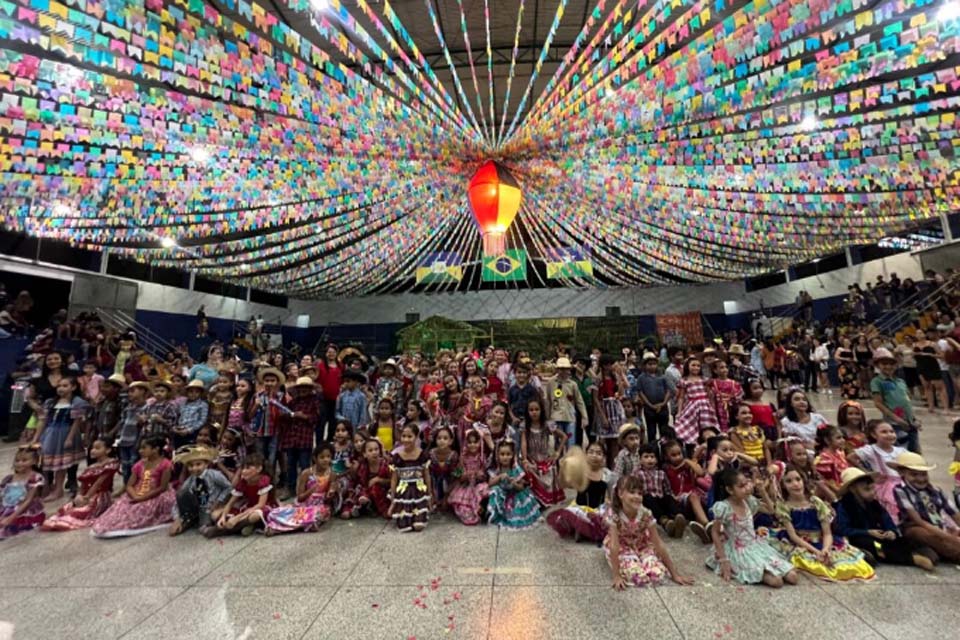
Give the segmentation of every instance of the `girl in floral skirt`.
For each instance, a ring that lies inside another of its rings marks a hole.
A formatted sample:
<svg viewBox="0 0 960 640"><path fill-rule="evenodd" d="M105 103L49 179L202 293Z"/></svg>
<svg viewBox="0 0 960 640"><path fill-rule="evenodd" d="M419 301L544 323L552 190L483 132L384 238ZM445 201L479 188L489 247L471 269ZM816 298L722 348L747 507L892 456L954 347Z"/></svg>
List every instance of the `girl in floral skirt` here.
<svg viewBox="0 0 960 640"><path fill-rule="evenodd" d="M334 512L339 514L342 519L348 519L359 514L354 498L354 492L356 472L358 465L354 443L353 425L349 420L340 419L335 423L333 442L333 454L332 469L336 477L338 495L333 506Z"/></svg>
<svg viewBox="0 0 960 640"><path fill-rule="evenodd" d="M44 482L43 476L35 470L38 460L37 450L29 447L21 447L15 454L13 464L13 473L5 477L0 484L0 540L4 540L24 531L36 528L44 522L45 514L40 495Z"/></svg>
<svg viewBox="0 0 960 640"><path fill-rule="evenodd" d="M106 511L111 504L114 478L119 469L119 461L112 456L112 447L104 438L98 438L93 442L89 453L93 462L78 476L80 489L76 498L62 506L55 515L47 519L41 528L46 531L66 531L79 529L91 526L96 518Z"/></svg>
<svg viewBox="0 0 960 640"><path fill-rule="evenodd" d="M300 473L296 488L296 500L294 504L278 506L270 511L266 519L265 535L270 536L277 533L300 531L313 532L319 530L320 526L331 518L331 505L337 495L337 485L336 474L332 471L333 447L330 443L323 442L312 452L313 465Z"/></svg>
<svg viewBox="0 0 960 640"><path fill-rule="evenodd" d="M391 466L392 474L390 496L392 500L390 510L400 532L421 531L426 527L431 504L431 496L429 466L429 458L419 445L419 430L415 423L403 425L399 435L401 449L392 455Z"/></svg>
<svg viewBox="0 0 960 640"><path fill-rule="evenodd" d="M464 448L457 471L457 483L449 494L449 503L457 516L465 525L475 525L479 523L483 500L487 497L489 490L486 469L487 465L483 445L483 440L479 431L471 428L466 432Z"/></svg>
<svg viewBox="0 0 960 640"><path fill-rule="evenodd" d="M611 507L606 517L608 532L603 542L604 552L613 575L612 587L617 590L623 590L628 584L639 587L660 584L668 572L673 581L680 585L690 585L694 583L693 579L679 574L657 531L652 513L643 506L643 481L637 476L627 476L619 480L613 494Z"/></svg>
<svg viewBox="0 0 960 640"><path fill-rule="evenodd" d="M539 520L540 512L538 503L527 485L525 474L516 462L515 447L512 441L507 440L498 445L495 464L490 473L489 485L490 489L488 504L488 523L512 529L520 529L532 526Z"/></svg>

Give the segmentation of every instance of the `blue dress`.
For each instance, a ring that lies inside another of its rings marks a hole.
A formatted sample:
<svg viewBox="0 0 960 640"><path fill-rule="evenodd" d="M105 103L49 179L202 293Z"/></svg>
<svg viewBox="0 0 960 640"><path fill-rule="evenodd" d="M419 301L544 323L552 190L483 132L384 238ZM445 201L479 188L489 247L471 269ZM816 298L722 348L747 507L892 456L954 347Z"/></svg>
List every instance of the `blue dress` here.
<svg viewBox="0 0 960 640"><path fill-rule="evenodd" d="M504 480L491 487L488 504L489 523L500 525L504 527L518 529L532 526L539 520L540 514L539 505L528 485L516 490L509 481ZM524 471L518 466L514 466L507 474L509 480L523 479L525 475ZM496 475L497 471L490 474Z"/></svg>
<svg viewBox="0 0 960 640"><path fill-rule="evenodd" d="M65 470L80 462L84 457L80 428L70 439L70 431L75 420L87 418L90 405L80 397L74 397L69 406L58 406L58 398L50 399L45 403L46 423L40 438L40 443L42 450L42 468L45 473Z"/></svg>
<svg viewBox="0 0 960 640"><path fill-rule="evenodd" d="M793 568L789 561L767 543L766 538L759 536L754 529L753 517L760 502L755 497L749 496L746 500L747 511L743 516L738 515L727 500L718 501L713 506L715 522L723 527L723 542L725 556L730 562L733 579L743 584L756 584L762 582L765 571L778 578L788 574ZM715 548L706 561L708 567L721 574L722 564L717 560Z"/></svg>

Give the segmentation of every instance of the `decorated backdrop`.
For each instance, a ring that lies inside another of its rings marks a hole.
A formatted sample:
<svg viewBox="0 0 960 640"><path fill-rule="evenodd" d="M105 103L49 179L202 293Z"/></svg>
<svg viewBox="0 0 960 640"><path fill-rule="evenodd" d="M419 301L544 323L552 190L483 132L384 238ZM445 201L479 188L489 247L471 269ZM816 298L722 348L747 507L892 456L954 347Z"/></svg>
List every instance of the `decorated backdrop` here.
<svg viewBox="0 0 960 640"><path fill-rule="evenodd" d="M853 243L865 243L958 208L956 113L960 99L960 4L917 0L662 0L577 2L552 0L456 1L224 0L0 0L0 223L3 227L242 284L302 297L346 296L414 289L429 291L483 287L648 285L732 279L784 267ZM497 161L496 184L514 191L489 194L506 228L500 241L485 248L467 185L488 160ZM513 39L499 63L506 76L494 74L492 41ZM519 205L515 219L503 215L504 202ZM532 9L549 16L530 27ZM559 50L557 33L575 33ZM519 43L533 42L528 63Z"/></svg>

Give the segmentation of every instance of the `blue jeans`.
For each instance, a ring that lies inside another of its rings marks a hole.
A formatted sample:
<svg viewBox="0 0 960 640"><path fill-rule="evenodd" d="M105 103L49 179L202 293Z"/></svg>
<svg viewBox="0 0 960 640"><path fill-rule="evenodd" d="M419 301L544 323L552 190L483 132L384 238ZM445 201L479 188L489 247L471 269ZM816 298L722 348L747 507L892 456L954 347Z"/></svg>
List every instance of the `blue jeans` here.
<svg viewBox="0 0 960 640"><path fill-rule="evenodd" d="M119 448L119 455L121 466L121 471L125 486L132 474L132 469L138 458L138 448L135 444L128 446L121 445Z"/></svg>
<svg viewBox="0 0 960 640"><path fill-rule="evenodd" d="M255 448L257 452L264 456L266 464L265 470L272 476L277 459L278 439L275 435L273 436L258 436L255 441Z"/></svg>
<svg viewBox="0 0 960 640"><path fill-rule="evenodd" d="M904 447L911 452L918 453L920 449L919 446L919 434L917 429L912 427L906 430L898 424L895 428L897 435L897 444Z"/></svg>
<svg viewBox="0 0 960 640"><path fill-rule="evenodd" d="M297 481L300 472L311 466L311 449L305 448L295 448L285 450L286 459L287 463L286 468L286 487L292 491L296 491Z"/></svg>
<svg viewBox="0 0 960 640"><path fill-rule="evenodd" d="M576 422L574 421L556 421L555 423L556 427L563 430L567 434L566 448L568 449L576 444L575 438Z"/></svg>

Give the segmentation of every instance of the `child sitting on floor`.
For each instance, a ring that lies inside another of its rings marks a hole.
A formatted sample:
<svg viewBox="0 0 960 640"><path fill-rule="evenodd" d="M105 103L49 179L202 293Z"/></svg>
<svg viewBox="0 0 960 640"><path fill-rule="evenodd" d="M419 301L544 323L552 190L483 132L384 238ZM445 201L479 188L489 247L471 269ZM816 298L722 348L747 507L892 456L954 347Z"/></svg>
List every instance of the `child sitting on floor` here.
<svg viewBox="0 0 960 640"><path fill-rule="evenodd" d="M841 473L842 481L838 492L840 499L835 505L837 517L836 530L838 534L847 538L850 543L863 551L867 561L874 565L879 562L917 566L928 571L933 569L937 556L931 549L903 536L882 504L877 499L874 475L852 466Z"/></svg>
<svg viewBox="0 0 960 640"><path fill-rule="evenodd" d="M208 529L204 534L208 537L238 533L244 536L249 536L258 528L264 525L271 509L276 508L278 504L272 479L265 469L265 459L261 454L255 453L248 456L233 487L229 500L223 508L215 511L216 526Z"/></svg>
<svg viewBox="0 0 960 640"><path fill-rule="evenodd" d="M899 509L904 534L906 538L930 547L942 558L953 563L960 563L960 515L941 490L930 483L928 472L936 468L935 464L929 466L921 455L905 451L898 456L895 463L903 479L903 484L896 488L894 492Z"/></svg>
<svg viewBox="0 0 960 640"><path fill-rule="evenodd" d="M672 493L671 486L665 472L660 469L656 446L648 443L640 449L640 465L632 474L641 480L641 492L643 496L643 506L653 514L654 518L664 529L670 538L682 538L687 524L686 518L680 513L679 506Z"/></svg>
<svg viewBox="0 0 960 640"><path fill-rule="evenodd" d="M481 519L482 502L487 498L489 491L487 483L487 465L486 458L483 448L483 440L479 431L472 428L466 432L464 449L460 458L460 465L457 471L457 481L449 496L449 503L457 517L466 525L477 525Z"/></svg>
<svg viewBox="0 0 960 640"><path fill-rule="evenodd" d="M431 504L432 493L430 487L429 458L419 445L419 429L414 422L401 427L399 437L400 450L393 454L390 465L392 474L389 497L391 500L390 513L401 532L422 531L427 525Z"/></svg>
<svg viewBox="0 0 960 640"><path fill-rule="evenodd" d="M105 439L97 438L90 447L89 454L92 461L78 477L80 489L76 498L60 507L56 514L43 522L42 531L70 531L91 526L94 520L108 509L111 504L114 478L120 467L118 460L112 456L113 448Z"/></svg>
<svg viewBox="0 0 960 640"><path fill-rule="evenodd" d="M845 453L846 440L841 430L837 426L823 425L817 430L816 441L817 456L814 461L814 467L820 479L833 497L835 502L837 493L842 482L842 474L849 466Z"/></svg>
<svg viewBox="0 0 960 640"><path fill-rule="evenodd" d="M390 466L383 453L383 446L380 440L371 437L363 444L363 459L358 462L357 477L356 502L361 510L371 509L381 517L389 518L390 501L387 496L391 480Z"/></svg>
<svg viewBox="0 0 960 640"><path fill-rule="evenodd" d="M296 503L288 505L282 505L270 510L266 522L265 535L270 536L276 533L292 532L300 530L310 532L318 531L320 526L330 519L332 512L332 504L337 495L336 476L332 469L333 447L330 443L322 442L312 453L312 466L305 469L300 473L295 489L296 493Z"/></svg>
<svg viewBox="0 0 960 640"><path fill-rule="evenodd" d="M606 461L605 445L602 440L596 439L587 446L585 454L577 447L572 448L561 461L561 474L564 485L578 490L575 500L565 508L556 510L547 516L547 523L562 537L573 537L575 542L585 539L595 542L601 542L606 533L603 518L616 477L612 471L604 466Z"/></svg>
<svg viewBox="0 0 960 640"><path fill-rule="evenodd" d="M162 455L166 442L164 437L154 436L144 439L140 444L139 451L141 458L133 467L131 477L122 496L109 507L92 525L93 536L102 538L119 537L138 535L163 528L172 520L172 510L176 500L176 495L170 484L174 464Z"/></svg>
<svg viewBox="0 0 960 640"><path fill-rule="evenodd" d="M539 396L528 402L521 435L521 450L522 464L533 493L544 508L565 502L565 495L559 484L557 461L565 449L567 435L553 423L545 420L545 411L543 402Z"/></svg>
<svg viewBox="0 0 960 640"><path fill-rule="evenodd" d="M691 459L684 458L682 444L676 440L672 440L663 446L662 450L665 460L664 471L670 484L672 492L679 504L682 512L690 522L690 530L705 544L711 543L710 530L711 525L708 520L704 507L704 500L706 493L696 482L706 474L701 466Z"/></svg>
<svg viewBox="0 0 960 640"><path fill-rule="evenodd" d="M514 529L530 527L538 521L540 516L539 504L527 485L524 472L516 462L514 442L504 441L496 448L495 465L491 471L488 485L490 489L488 504L488 523Z"/></svg>
<svg viewBox="0 0 960 640"><path fill-rule="evenodd" d="M5 477L0 484L0 541L9 538L19 533L39 527L44 522L45 516L43 504L40 495L44 482L43 476L35 470L39 462L37 449L26 446L18 449L14 456L13 465L13 473Z"/></svg>
<svg viewBox="0 0 960 640"><path fill-rule="evenodd" d="M175 536L197 525L202 535L214 524L213 511L223 506L229 498L232 486L230 480L213 465L218 455L217 450L203 445L187 445L177 450L174 456L175 463L184 465L189 475L177 492L174 514L174 521L169 530L169 535Z"/></svg>
<svg viewBox="0 0 960 640"><path fill-rule="evenodd" d="M619 479L612 497L611 507L605 518L608 532L603 544L604 551L613 576L612 584L615 590L623 590L628 584L639 587L660 584L668 572L673 581L681 586L694 584L694 579L679 574L659 536L651 512L643 506L643 482L638 476L628 476Z"/></svg>
<svg viewBox="0 0 960 640"><path fill-rule="evenodd" d="M766 440L763 430L753 422L754 416L750 406L746 404L740 404L735 413L735 422L731 427L729 434L734 447L738 452L746 454L752 458L769 464L771 460L770 449Z"/></svg>

